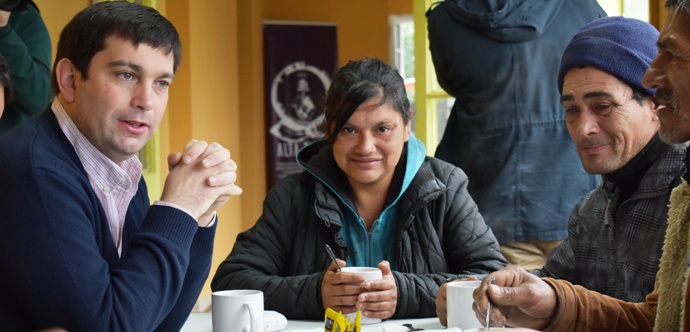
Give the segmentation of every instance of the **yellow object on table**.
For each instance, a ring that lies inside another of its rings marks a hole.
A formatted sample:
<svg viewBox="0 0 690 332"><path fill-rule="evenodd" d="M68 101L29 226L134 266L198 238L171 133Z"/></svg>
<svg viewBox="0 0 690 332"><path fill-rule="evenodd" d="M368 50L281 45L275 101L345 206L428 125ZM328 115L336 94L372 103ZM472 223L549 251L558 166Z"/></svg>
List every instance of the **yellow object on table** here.
<svg viewBox="0 0 690 332"><path fill-rule="evenodd" d="M325 315L325 332L360 332L361 328L361 313L358 309L356 316L355 322L351 322L348 318L340 312L337 312L329 308L327 308Z"/></svg>

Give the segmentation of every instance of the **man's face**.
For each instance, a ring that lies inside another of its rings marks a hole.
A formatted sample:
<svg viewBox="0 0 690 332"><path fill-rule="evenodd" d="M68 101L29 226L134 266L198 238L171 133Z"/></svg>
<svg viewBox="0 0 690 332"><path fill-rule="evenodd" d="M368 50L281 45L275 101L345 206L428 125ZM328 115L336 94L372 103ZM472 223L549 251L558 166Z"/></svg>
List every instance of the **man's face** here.
<svg viewBox="0 0 690 332"><path fill-rule="evenodd" d="M410 122L404 125L402 115L393 108L390 103L379 105L381 97L375 97L363 103L354 112L347 122L336 136L333 146L333 154L336 162L346 175L350 184L355 190L365 187L381 186L386 188L390 183L401 155L404 144L410 137Z"/></svg>
<svg viewBox="0 0 690 332"><path fill-rule="evenodd" d="M561 100L566 113L566 126L575 145L585 170L592 174L606 174L617 170L626 164L646 146L658 129L658 122L653 103L648 97L641 104L633 98L632 88L615 77L594 67L573 68L565 75Z"/></svg>
<svg viewBox="0 0 690 332"><path fill-rule="evenodd" d="M647 71L643 79L643 84L648 87L657 89L655 96L659 104L663 106L658 111L660 122L659 134L662 140L670 144L680 143L690 140L690 31L682 13L678 12L673 8L669 8L665 23L660 34L658 44L658 54Z"/></svg>
<svg viewBox="0 0 690 332"><path fill-rule="evenodd" d="M105 49L95 54L90 65L87 80L75 69L74 88L74 98L72 102L63 105L78 128L94 146L114 162L119 163L137 153L149 140L157 128L164 114L168 98L168 89L173 77L173 53L168 54L162 49L155 49L146 44L141 44L136 47L129 41L115 37L111 37L106 40Z"/></svg>

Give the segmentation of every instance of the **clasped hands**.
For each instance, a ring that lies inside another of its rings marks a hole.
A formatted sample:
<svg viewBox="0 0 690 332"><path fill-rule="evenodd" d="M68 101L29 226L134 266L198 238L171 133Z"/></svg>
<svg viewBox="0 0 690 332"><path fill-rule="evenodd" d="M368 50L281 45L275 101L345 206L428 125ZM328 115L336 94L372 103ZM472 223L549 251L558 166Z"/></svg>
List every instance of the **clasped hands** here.
<svg viewBox="0 0 690 332"><path fill-rule="evenodd" d="M222 206L230 197L241 194L243 190L234 184L237 178L236 173L237 165L230 157L230 152L220 144L214 142L210 144L204 141L192 140L186 144L184 152L173 152L168 157L169 174L166 178L161 200L174 204L184 209L196 218L200 226L207 226L212 220L216 210Z"/></svg>
<svg viewBox="0 0 690 332"><path fill-rule="evenodd" d="M394 315L397 305L397 286L388 262L384 260L379 263L378 267L382 272L382 280L365 281L364 277L358 274L338 271L337 265L333 261L324 275L321 287L321 293L324 310L328 308L345 314L355 312L360 309L363 316L374 318L388 319ZM347 266L343 260L337 260L342 267Z"/></svg>

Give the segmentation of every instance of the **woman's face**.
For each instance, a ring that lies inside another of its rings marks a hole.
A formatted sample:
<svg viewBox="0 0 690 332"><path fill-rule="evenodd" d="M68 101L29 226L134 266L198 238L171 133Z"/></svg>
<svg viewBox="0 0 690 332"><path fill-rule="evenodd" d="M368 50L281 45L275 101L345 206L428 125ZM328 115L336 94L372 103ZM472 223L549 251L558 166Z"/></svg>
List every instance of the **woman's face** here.
<svg viewBox="0 0 690 332"><path fill-rule="evenodd" d="M358 107L340 131L336 135L333 145L333 154L338 165L345 173L350 184L355 190L362 187L383 186L387 188L390 184L396 166L400 158L404 144L410 137L410 122L404 125L402 115L389 104L380 105L380 96L367 100Z"/></svg>

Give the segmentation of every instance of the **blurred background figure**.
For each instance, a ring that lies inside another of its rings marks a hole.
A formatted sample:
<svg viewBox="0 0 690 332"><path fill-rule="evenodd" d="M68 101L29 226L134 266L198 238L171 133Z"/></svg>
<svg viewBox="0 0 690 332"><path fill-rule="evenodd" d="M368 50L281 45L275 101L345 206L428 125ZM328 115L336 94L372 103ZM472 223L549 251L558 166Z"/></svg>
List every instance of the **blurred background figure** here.
<svg viewBox="0 0 690 332"><path fill-rule="evenodd" d="M6 104L11 103L14 97L14 91L10 75L9 65L6 59L0 53L0 87L3 89L0 89L0 119L2 117L4 110Z"/></svg>
<svg viewBox="0 0 690 332"><path fill-rule="evenodd" d="M4 134L23 120L46 109L51 99L50 68L52 54L50 37L47 29L35 3L29 0L0 0L0 51L5 57L9 65L16 98L10 103L6 103L5 111L0 120L0 135Z"/></svg>
<svg viewBox="0 0 690 332"><path fill-rule="evenodd" d="M436 151L436 156L463 169L469 177L468 191L477 203L480 212L500 243L501 252L508 261L530 270L542 267L548 255L559 242L567 236L567 223L569 212L579 199L598 185L598 177L585 173L565 126L565 113L560 104L560 96L555 84L561 55L573 35L589 22L607 15L595 0L556 0L548 1L522 0L497 0L477 1L449 0L441 2L427 12L430 50L440 86L456 99L441 141Z"/></svg>

